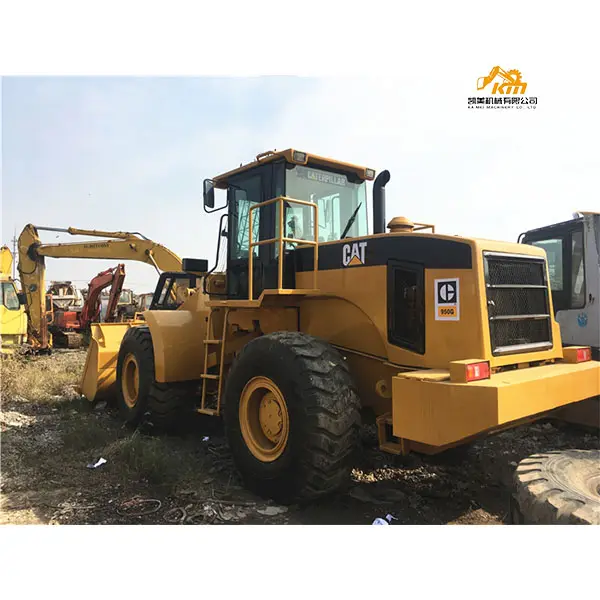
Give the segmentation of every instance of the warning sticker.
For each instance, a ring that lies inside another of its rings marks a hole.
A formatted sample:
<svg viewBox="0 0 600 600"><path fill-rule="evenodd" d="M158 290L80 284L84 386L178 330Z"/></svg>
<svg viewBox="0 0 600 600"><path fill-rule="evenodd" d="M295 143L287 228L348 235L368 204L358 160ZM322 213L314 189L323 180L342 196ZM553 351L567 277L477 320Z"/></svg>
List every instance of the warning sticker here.
<svg viewBox="0 0 600 600"><path fill-rule="evenodd" d="M434 281L435 295L435 320L459 321L460 317L459 278L453 278L451 279L438 279Z"/></svg>

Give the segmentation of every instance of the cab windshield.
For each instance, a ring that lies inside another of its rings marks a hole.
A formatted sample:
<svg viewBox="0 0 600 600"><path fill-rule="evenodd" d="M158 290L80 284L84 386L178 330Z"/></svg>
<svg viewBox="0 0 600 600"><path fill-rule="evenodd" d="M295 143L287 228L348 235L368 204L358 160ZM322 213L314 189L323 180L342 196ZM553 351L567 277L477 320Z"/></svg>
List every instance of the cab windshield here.
<svg viewBox="0 0 600 600"><path fill-rule="evenodd" d="M9 310L18 310L20 307L20 303L14 285L10 282L4 282L0 284L0 305L2 305Z"/></svg>
<svg viewBox="0 0 600 600"><path fill-rule="evenodd" d="M349 175L321 169L288 164L286 169L285 194L289 198L308 201L316 203L318 208L318 242L336 241L346 237L356 237L368 235L366 196L366 183ZM286 208L285 221L285 236L291 238L313 240L313 208L290 203Z"/></svg>

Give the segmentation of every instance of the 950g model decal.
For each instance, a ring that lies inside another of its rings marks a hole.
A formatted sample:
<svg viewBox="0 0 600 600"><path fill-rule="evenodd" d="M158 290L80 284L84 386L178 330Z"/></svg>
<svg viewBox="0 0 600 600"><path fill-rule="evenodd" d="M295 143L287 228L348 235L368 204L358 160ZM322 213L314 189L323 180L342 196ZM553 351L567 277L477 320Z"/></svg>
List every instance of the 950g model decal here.
<svg viewBox="0 0 600 600"><path fill-rule="evenodd" d="M448 279L437 279L434 281L435 299L435 319L442 321L458 321L460 318L459 278L450 278Z"/></svg>

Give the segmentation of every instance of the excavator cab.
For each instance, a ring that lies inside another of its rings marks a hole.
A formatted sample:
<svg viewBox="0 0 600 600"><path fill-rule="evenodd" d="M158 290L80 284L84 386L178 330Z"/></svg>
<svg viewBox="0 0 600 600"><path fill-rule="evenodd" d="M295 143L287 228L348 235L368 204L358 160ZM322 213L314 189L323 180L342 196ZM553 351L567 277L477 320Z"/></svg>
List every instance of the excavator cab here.
<svg viewBox="0 0 600 600"><path fill-rule="evenodd" d="M295 289L295 272L299 260L304 263L311 258L313 244L338 241L346 237L356 238L368 234L366 180L373 179L374 171L332 161L308 161L306 153L290 150L285 152L260 154L251 166L229 172L205 183L204 204L206 212L214 212L214 188L225 190L228 226L227 239L227 283L226 298L231 299L246 299L259 296L266 289L282 288ZM281 226L284 231L282 281L278 279L280 245L276 243ZM252 253L252 284L250 287L249 262ZM305 247L304 253L295 251ZM281 205L284 213L280 215Z"/></svg>
<svg viewBox="0 0 600 600"><path fill-rule="evenodd" d="M196 275L183 272L164 272L160 276L148 310L175 310L195 291L201 278Z"/></svg>
<svg viewBox="0 0 600 600"><path fill-rule="evenodd" d="M27 328L27 319L24 308L25 300L24 294L19 292L11 275L13 262L13 256L8 247L4 246L0 249L0 353L5 354L13 353L14 349L25 343Z"/></svg>

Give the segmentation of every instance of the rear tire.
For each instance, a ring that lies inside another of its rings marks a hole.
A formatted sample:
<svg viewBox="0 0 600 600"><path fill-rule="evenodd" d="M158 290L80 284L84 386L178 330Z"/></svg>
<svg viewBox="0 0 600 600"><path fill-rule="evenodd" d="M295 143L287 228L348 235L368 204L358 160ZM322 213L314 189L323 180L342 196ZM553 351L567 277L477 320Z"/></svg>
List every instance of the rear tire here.
<svg viewBox="0 0 600 600"><path fill-rule="evenodd" d="M262 496L287 504L312 500L338 490L349 479L354 451L358 445L360 424L360 403L347 365L339 353L325 342L305 334L294 332L279 332L254 339L245 346L236 359L227 378L225 393L224 417L231 453L247 488ZM251 405L256 393L256 415L252 426ZM278 411L280 416L279 422L271 416ZM256 433L248 438L253 426ZM259 443L251 443L255 437Z"/></svg>
<svg viewBox="0 0 600 600"><path fill-rule="evenodd" d="M515 491L513 499L514 509L510 512L512 524L600 524L600 450L566 450L532 455L519 463L514 476Z"/></svg>
<svg viewBox="0 0 600 600"><path fill-rule="evenodd" d="M134 426L144 423L150 423L157 428L168 430L177 425L186 414L191 414L195 384L184 383L156 383L155 378L155 368L152 338L148 327L131 327L125 335L120 346L117 367L117 407L122 418L130 425Z"/></svg>

